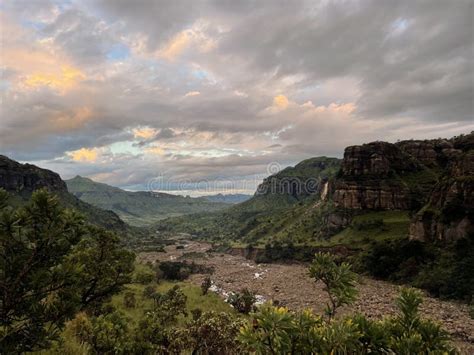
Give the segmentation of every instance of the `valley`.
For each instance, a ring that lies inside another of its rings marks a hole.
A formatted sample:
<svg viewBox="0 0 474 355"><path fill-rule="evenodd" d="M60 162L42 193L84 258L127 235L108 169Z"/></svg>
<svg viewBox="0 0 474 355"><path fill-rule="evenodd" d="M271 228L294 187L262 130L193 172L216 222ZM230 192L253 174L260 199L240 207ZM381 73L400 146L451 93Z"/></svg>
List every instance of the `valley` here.
<svg viewBox="0 0 474 355"><path fill-rule="evenodd" d="M165 252L151 252L141 253L137 256L139 261L156 263L162 261L186 261L204 265L213 268L214 272L210 276L214 285L212 289L224 298L230 292L237 292L246 287L258 294L260 301L272 301L295 310L310 308L319 314L323 313L324 306L328 300L321 284L317 284L309 277L307 264L301 263L286 263L258 264L241 256L232 255L225 253L211 251L212 245L204 242L181 240L175 244L165 246ZM421 309L424 316L441 323L455 341L456 345L466 354L474 352L474 319L470 318L467 305L462 303L440 300L425 295ZM399 286L383 281L361 276L358 284L359 296L356 302L349 307L343 307L341 315L359 312L372 319L379 319L386 315L395 314L395 309L393 301L399 292ZM190 275L189 282L199 286L206 275L200 274ZM177 244L185 248L177 248Z"/></svg>

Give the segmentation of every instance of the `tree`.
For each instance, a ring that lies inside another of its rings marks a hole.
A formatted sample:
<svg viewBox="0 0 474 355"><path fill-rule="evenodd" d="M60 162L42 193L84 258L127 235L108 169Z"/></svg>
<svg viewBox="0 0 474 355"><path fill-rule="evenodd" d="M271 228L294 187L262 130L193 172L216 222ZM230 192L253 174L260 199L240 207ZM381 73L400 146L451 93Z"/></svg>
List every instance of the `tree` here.
<svg viewBox="0 0 474 355"><path fill-rule="evenodd" d="M228 296L227 301L232 306L240 313L247 314L252 311L254 305L256 300L255 294L251 291L246 288L241 290L241 293L232 293Z"/></svg>
<svg viewBox="0 0 474 355"><path fill-rule="evenodd" d="M123 286L131 281L131 276L134 266L135 255L121 246L119 237L112 233L100 228L93 226L88 226L88 233L74 249L72 253L68 256L68 263L81 266L81 271L79 274L79 283L81 286L79 291L81 308L93 307L108 299L112 295L119 292Z"/></svg>
<svg viewBox="0 0 474 355"><path fill-rule="evenodd" d="M356 285L357 275L351 271L351 265L345 262L337 265L333 256L328 253L317 253L309 269L310 276L314 278L316 282L320 281L324 284L324 288L328 295L330 303L327 304L326 313L331 320L336 313L337 309L343 305L350 304L356 299L358 292L355 286Z"/></svg>
<svg viewBox="0 0 474 355"><path fill-rule="evenodd" d="M34 193L30 203L25 207L16 210L6 205L7 195L5 191L0 191L1 210L0 215L0 285L1 293L0 312L1 316L0 333L0 344L2 349L7 352L29 351L46 346L65 321L77 311L79 304L77 297L77 280L80 270L74 265L62 262L86 233L82 218L75 213L61 208L57 199L43 190Z"/></svg>
<svg viewBox="0 0 474 355"><path fill-rule="evenodd" d="M93 301L99 302L120 289L121 283L127 280L127 274L133 266L133 254L121 248L118 238L105 231L87 225L82 217L75 212L61 208L58 199L43 189L33 193L31 200L25 207L15 209L6 205L8 197L5 191L0 191L0 345L2 351L14 353L37 350L47 347L52 339L56 338L65 321L73 317L76 312ZM95 253L103 253L103 263L96 263Z"/></svg>
<svg viewBox="0 0 474 355"><path fill-rule="evenodd" d="M201 286L202 294L205 295L207 294L209 289L212 285L212 282L210 277L208 276L206 277L205 277L201 284Z"/></svg>

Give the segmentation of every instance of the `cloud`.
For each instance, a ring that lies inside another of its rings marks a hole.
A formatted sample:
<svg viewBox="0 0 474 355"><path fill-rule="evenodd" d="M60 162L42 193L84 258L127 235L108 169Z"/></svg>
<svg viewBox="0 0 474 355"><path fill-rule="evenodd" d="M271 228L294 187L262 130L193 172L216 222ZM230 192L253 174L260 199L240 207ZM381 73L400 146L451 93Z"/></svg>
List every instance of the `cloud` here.
<svg viewBox="0 0 474 355"><path fill-rule="evenodd" d="M2 50L0 96L2 103L0 126L0 151L15 158L39 163L69 177L79 173L121 186L146 186L146 182L159 173L165 173L171 181L231 178L256 184L252 176L266 173L268 162L277 161L283 166L317 155L341 156L344 146L370 141L449 136L474 130L473 118L472 4L468 1L446 2L400 1L395 4L375 0L316 2L304 0L264 2L244 1L190 1L107 0L59 3L45 0L40 7L36 2L10 2L1 8Z"/></svg>
<svg viewBox="0 0 474 355"><path fill-rule="evenodd" d="M273 102L274 107L278 109L283 110L287 108L289 104L288 98L285 96L280 94L274 97Z"/></svg>
<svg viewBox="0 0 474 355"><path fill-rule="evenodd" d="M189 92L188 92L183 96L188 97L197 96L201 94L199 91L191 91Z"/></svg>
<svg viewBox="0 0 474 355"><path fill-rule="evenodd" d="M148 127L145 127L141 128L134 128L132 131L134 135L135 138L150 139L154 137L157 133L155 129Z"/></svg>
<svg viewBox="0 0 474 355"><path fill-rule="evenodd" d="M27 76L24 82L27 86L32 87L47 86L58 90L62 92L73 87L77 85L78 82L85 79L84 74L79 70L75 68L66 66L62 66L60 71L45 73L38 72ZM53 70L56 68L52 68Z"/></svg>
<svg viewBox="0 0 474 355"><path fill-rule="evenodd" d="M98 153L97 149L93 148L92 149L86 148L82 148L76 151L68 152L67 151L67 155L71 157L72 160L82 162L93 162L97 160Z"/></svg>

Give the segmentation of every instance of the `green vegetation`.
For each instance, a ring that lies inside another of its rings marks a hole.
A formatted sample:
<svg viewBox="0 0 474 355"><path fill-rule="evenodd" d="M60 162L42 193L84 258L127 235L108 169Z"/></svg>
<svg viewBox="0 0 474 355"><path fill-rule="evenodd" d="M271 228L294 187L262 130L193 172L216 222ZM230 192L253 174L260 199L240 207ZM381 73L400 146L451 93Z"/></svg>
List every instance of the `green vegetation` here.
<svg viewBox="0 0 474 355"><path fill-rule="evenodd" d="M338 308L344 305L351 304L357 298L357 290L355 286L357 277L355 273L351 271L351 267L348 263L344 263L337 265L333 257L327 253L317 253L309 269L310 276L315 279L316 282L321 281L324 285L329 297L330 302L326 308L326 313L330 319L334 317Z"/></svg>
<svg viewBox="0 0 474 355"><path fill-rule="evenodd" d="M374 211L354 216L349 226L337 234L327 239L320 242L316 242L315 245L327 246L332 245L350 245L354 247L364 248L373 241L386 241L404 238L407 236L410 219L407 211Z"/></svg>
<svg viewBox="0 0 474 355"><path fill-rule="evenodd" d="M327 215L335 209L329 204L323 204L319 206L323 186L328 179L335 176L339 168L340 160L335 158L319 157L306 160L293 167L289 167L263 181L254 197L240 204L231 207L223 211L212 213L205 213L166 219L157 223L152 229L165 235L182 232L189 233L208 240L221 242L230 240L241 243L247 243L263 245L270 240L292 236L295 243L307 241L318 237L326 232L322 222Z"/></svg>
<svg viewBox="0 0 474 355"><path fill-rule="evenodd" d="M378 321L370 320L361 315L354 315L339 319L333 319L338 307L353 302L356 297L355 276L347 263L338 264L330 254L317 254L309 271L316 281L323 282L330 299L326 320L307 311L295 313L269 304L254 308L255 296L248 289L234 295L225 304L217 294L207 291L211 281L206 278L205 289L185 282L157 281L158 276L181 276L181 270L190 266L179 262L165 267L137 264L132 276L133 254L120 248L117 237L96 227L87 226L76 214L60 209L58 200L42 191L34 194L30 205L16 210L6 207L6 193L0 192L2 259L1 277L2 299L1 350L10 353L46 349L40 353L55 354L145 354L168 353L221 353L230 354L253 353L331 353L335 354L358 353L455 353L446 334L438 325L419 317L420 294L412 290L404 289L397 302L399 315ZM249 318L238 313L247 313L253 310ZM124 285L132 280L136 283Z"/></svg>
<svg viewBox="0 0 474 355"><path fill-rule="evenodd" d="M397 301L398 315L394 317L388 317L381 321L370 320L361 315L354 315L342 319L326 321L308 311L298 312L291 312L285 308L279 308L268 305L261 307L253 316L253 321L245 326L239 337L245 348L257 354L287 354L294 353L341 354L391 353L400 354L455 354L456 350L450 345L447 335L437 324L420 318L419 307L422 298L416 291L409 289L403 289Z"/></svg>
<svg viewBox="0 0 474 355"><path fill-rule="evenodd" d="M228 296L227 301L232 307L240 313L247 314L251 312L254 308L254 303L256 302L256 298L254 293L246 288L243 288L240 293L238 292L233 292Z"/></svg>
<svg viewBox="0 0 474 355"><path fill-rule="evenodd" d="M381 278L400 283L407 283L428 290L433 296L445 298L454 298L472 301L474 292L474 236L472 236L448 244L442 243L424 243L417 241L411 241L406 238L390 241L373 242L367 250L356 258L359 271L365 272L375 277Z"/></svg>
<svg viewBox="0 0 474 355"><path fill-rule="evenodd" d="M177 216L205 211L214 211L228 207L228 204L217 202L212 202L204 198L193 198L174 195L164 193L146 192L133 192L127 191L101 183L95 182L87 178L78 176L74 178L66 181L67 185L69 191L81 200L99 208L105 210L110 210L114 212L124 221L133 226L147 226L160 220L170 217Z"/></svg>
<svg viewBox="0 0 474 355"><path fill-rule="evenodd" d="M0 307L1 320L0 327L0 348L3 352L12 353L36 350L48 347L51 341L55 339L64 322L81 310L95 311L114 294L120 291L125 283L130 282L130 275L133 268L134 254L121 247L118 237L102 229L86 224L83 218L75 212L63 209L58 199L42 189L33 193L30 203L20 208L13 208L7 205L8 195L4 190L0 190L0 288L2 292Z"/></svg>

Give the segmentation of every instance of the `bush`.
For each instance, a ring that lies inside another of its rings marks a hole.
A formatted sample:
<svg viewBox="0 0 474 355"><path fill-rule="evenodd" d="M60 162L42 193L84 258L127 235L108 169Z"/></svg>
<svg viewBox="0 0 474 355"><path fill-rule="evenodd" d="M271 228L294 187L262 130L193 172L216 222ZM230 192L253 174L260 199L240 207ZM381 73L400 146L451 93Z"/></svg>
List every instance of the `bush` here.
<svg viewBox="0 0 474 355"><path fill-rule="evenodd" d="M241 353L239 343L237 337L240 329L243 325L243 321L227 313L217 313L212 311L203 313L198 317L193 317L193 320L187 323L184 327L176 329L170 335L171 343L168 349L171 353L210 354L237 354Z"/></svg>
<svg viewBox="0 0 474 355"><path fill-rule="evenodd" d="M136 300L135 295L133 292L129 291L124 294L124 306L127 308L135 308L136 304Z"/></svg>
<svg viewBox="0 0 474 355"><path fill-rule="evenodd" d="M68 324L69 331L71 330L80 343L84 343L88 345L92 353L101 354L108 354L127 353L130 349L132 345L130 341L130 330L128 326L129 320L122 314L118 312L113 313L90 318L83 313L78 314L75 319Z"/></svg>
<svg viewBox="0 0 474 355"><path fill-rule="evenodd" d="M149 285L145 287L143 291L143 298L150 299L151 299L156 292L156 290L155 286L151 285Z"/></svg>
<svg viewBox="0 0 474 355"><path fill-rule="evenodd" d="M442 244L423 243L406 239L388 242L379 242L372 244L368 251L358 257L357 263L360 267L360 271L364 271L375 277L397 282L407 283L428 290L430 294L437 297L461 299L470 301L474 292L474 246L474 235L452 243Z"/></svg>
<svg viewBox="0 0 474 355"><path fill-rule="evenodd" d="M308 311L294 313L285 308L279 308L268 305L260 307L256 313L252 314L252 319L240 332L239 339L246 351L258 354L316 353L321 354L365 354L369 353L382 354L429 354L433 353L446 354L455 354L456 350L451 347L446 334L439 326L431 321L421 319L418 310L421 300L420 293L411 289L403 289L396 303L399 310L399 315L380 321L370 320L361 315L357 315L338 320L329 320L325 321Z"/></svg>
<svg viewBox="0 0 474 355"><path fill-rule="evenodd" d="M140 284L146 285L154 281L156 276L155 277L155 273L149 266L141 265L141 267L140 268L135 270L133 281Z"/></svg>
<svg viewBox="0 0 474 355"><path fill-rule="evenodd" d="M253 310L254 304L256 300L255 293L252 292L245 288L241 290L241 293L232 293L227 297L227 302L235 308L239 313L248 314Z"/></svg>
<svg viewBox="0 0 474 355"><path fill-rule="evenodd" d="M214 270L206 266L193 263L195 262L190 263L178 261L167 261L159 263L159 269L162 273L162 277L167 280L176 280L180 281L184 280L194 273L210 273Z"/></svg>
<svg viewBox="0 0 474 355"><path fill-rule="evenodd" d="M212 282L210 277L208 276L206 277L205 277L201 284L201 286L202 294L205 295L207 294L209 289L212 285Z"/></svg>
<svg viewBox="0 0 474 355"><path fill-rule="evenodd" d="M358 293L355 286L357 277L355 273L351 271L351 267L348 263L336 264L334 256L328 253L317 253L309 269L310 276L314 278L316 282L320 281L325 285L325 289L328 294L330 302L327 304L326 313L330 318L334 317L338 308L344 305L351 304L356 298Z"/></svg>

